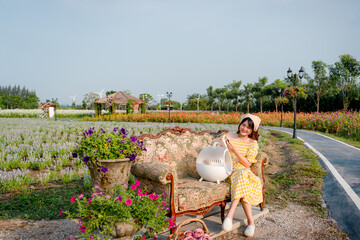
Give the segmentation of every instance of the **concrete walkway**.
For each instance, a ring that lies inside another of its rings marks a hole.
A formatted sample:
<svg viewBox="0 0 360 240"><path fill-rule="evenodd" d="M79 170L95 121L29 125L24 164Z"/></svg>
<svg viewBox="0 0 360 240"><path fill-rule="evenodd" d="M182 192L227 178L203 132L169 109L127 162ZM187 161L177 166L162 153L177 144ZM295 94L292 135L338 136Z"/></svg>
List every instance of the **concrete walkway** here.
<svg viewBox="0 0 360 240"><path fill-rule="evenodd" d="M197 218L202 220L206 225L209 231L209 233L212 238L213 239L217 237L227 233L227 232L223 231L222 228L220 209L219 207L215 207L207 214L203 216L205 217L199 216L194 216L188 215L181 217L177 218L176 222L177 226L187 219L192 218ZM243 209L241 205L239 205L236 210L233 220L233 229L237 229L241 226L247 225L247 221ZM193 230L197 228L204 229L201 223L193 221L179 229L179 232L187 230ZM253 214L254 220L255 220L269 212L270 211L266 208L262 211L260 211L260 207L252 207ZM159 235L158 240L167 240L169 236L169 231ZM227 210L231 204L227 203Z"/></svg>
<svg viewBox="0 0 360 240"><path fill-rule="evenodd" d="M299 139L304 141L305 146L312 150L319 157L320 161L324 168L329 173L323 178L324 182L324 189L323 198L330 215L337 223L340 228L347 232L352 240L356 240L360 239L360 154L360 149L349 145L345 143L317 133L301 130L297 130L297 136ZM264 127L262 128L283 131L292 135L294 129L275 127Z"/></svg>

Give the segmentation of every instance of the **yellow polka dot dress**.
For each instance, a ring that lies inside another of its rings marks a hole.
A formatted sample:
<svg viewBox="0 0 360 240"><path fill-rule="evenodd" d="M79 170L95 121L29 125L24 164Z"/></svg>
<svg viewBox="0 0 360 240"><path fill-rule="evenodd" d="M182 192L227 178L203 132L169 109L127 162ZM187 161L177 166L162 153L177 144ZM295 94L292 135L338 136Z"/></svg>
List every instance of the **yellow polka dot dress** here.
<svg viewBox="0 0 360 240"><path fill-rule="evenodd" d="M263 201L261 180L249 169L245 170L239 171L233 171L230 177L231 189L231 200L239 199L243 198L244 201L252 205L257 205ZM254 163L257 161L256 158L258 151L258 144L256 140L250 143L245 142L235 139L229 139L232 144L236 147L240 154L244 156L250 163ZM232 158L233 170L245 168L240 162L234 153L230 151Z"/></svg>

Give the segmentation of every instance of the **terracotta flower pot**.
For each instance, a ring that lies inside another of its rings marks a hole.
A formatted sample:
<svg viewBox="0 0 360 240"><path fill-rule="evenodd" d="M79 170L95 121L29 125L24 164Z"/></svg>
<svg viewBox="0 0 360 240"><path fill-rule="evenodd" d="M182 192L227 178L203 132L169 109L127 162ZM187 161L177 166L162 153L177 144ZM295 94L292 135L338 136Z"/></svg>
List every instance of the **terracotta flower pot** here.
<svg viewBox="0 0 360 240"><path fill-rule="evenodd" d="M123 159L101 160L99 160L102 166L107 168L109 170L104 173L96 168L92 166L87 166L89 167L92 183L93 185L97 185L103 189L105 188L110 189L115 185L119 183L121 184L128 183L130 169L132 161L128 158ZM127 185L124 186L127 188Z"/></svg>

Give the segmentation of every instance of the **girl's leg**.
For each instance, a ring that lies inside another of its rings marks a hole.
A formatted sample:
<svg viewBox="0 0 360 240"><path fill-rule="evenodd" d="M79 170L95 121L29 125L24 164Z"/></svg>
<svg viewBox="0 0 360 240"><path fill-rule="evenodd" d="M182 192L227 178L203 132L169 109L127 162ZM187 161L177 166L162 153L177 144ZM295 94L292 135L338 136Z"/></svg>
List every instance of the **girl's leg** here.
<svg viewBox="0 0 360 240"><path fill-rule="evenodd" d="M232 219L234 215L236 208L240 200L241 199L236 199L232 201L231 204L231 205L227 214L226 217Z"/></svg>
<svg viewBox="0 0 360 240"><path fill-rule="evenodd" d="M248 221L248 225L255 225L254 222L252 214L252 208L251 204L247 203L241 199L241 202L246 216Z"/></svg>

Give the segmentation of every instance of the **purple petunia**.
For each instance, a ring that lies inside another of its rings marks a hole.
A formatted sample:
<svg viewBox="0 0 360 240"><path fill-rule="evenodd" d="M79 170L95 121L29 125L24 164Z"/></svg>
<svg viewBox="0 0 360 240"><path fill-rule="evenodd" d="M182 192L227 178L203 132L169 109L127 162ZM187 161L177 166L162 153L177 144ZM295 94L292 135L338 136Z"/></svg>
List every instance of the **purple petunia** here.
<svg viewBox="0 0 360 240"><path fill-rule="evenodd" d="M132 142L136 142L137 138L135 136L131 136L131 140Z"/></svg>
<svg viewBox="0 0 360 240"><path fill-rule="evenodd" d="M137 155L133 154L129 156L130 160L133 161L135 160L136 156Z"/></svg>
<svg viewBox="0 0 360 240"><path fill-rule="evenodd" d="M126 130L123 128L121 128L121 133L125 135L126 135Z"/></svg>
<svg viewBox="0 0 360 240"><path fill-rule="evenodd" d="M104 134L105 132L103 128L102 127L101 130Z"/></svg>
<svg viewBox="0 0 360 240"><path fill-rule="evenodd" d="M72 153L73 158L77 158L77 153L73 152L75 153Z"/></svg>
<svg viewBox="0 0 360 240"><path fill-rule="evenodd" d="M100 172L101 170L104 174L105 173L109 170L107 169L109 168L103 167L102 166Z"/></svg>
<svg viewBox="0 0 360 240"><path fill-rule="evenodd" d="M112 130L116 133L118 131L119 127L116 127Z"/></svg>
<svg viewBox="0 0 360 240"><path fill-rule="evenodd" d="M108 137L106 141L110 143L111 141L110 137L109 139Z"/></svg>
<svg viewBox="0 0 360 240"><path fill-rule="evenodd" d="M90 159L90 157L88 156L84 156L83 161L84 163L88 163Z"/></svg>

